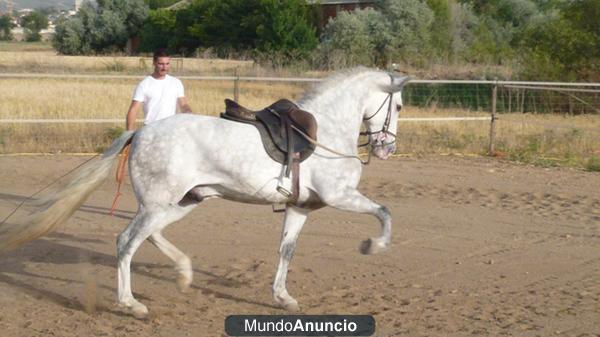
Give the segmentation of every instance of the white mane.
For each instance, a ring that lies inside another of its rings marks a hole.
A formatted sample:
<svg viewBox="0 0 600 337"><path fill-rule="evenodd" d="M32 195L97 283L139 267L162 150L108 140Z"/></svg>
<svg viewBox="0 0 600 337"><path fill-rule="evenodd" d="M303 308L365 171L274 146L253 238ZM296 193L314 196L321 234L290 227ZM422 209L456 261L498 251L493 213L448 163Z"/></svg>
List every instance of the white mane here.
<svg viewBox="0 0 600 337"><path fill-rule="evenodd" d="M363 66L352 68L338 72L328 77L322 82L316 85L305 93L297 102L301 105L305 104L316 99L323 98L324 94L332 90L339 93L341 85L351 79L354 79L359 76L366 76L375 73L379 73L384 74L384 72L376 69L367 68ZM353 84L357 82L351 81Z"/></svg>

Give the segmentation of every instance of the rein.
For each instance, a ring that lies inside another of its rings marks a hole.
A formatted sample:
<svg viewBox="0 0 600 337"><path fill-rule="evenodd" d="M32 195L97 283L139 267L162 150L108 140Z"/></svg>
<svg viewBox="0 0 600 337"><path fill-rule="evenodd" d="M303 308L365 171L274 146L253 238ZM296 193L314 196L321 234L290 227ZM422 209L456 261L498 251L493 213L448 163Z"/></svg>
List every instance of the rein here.
<svg viewBox="0 0 600 337"><path fill-rule="evenodd" d="M290 126L301 135L308 141L314 145L339 156L342 158L351 158L359 160L361 164L365 165L369 164L371 156L371 152L369 150L367 159L365 162L363 159L356 155L349 155L342 153L341 153L326 146L318 142L309 136L301 130L293 125Z"/></svg>
<svg viewBox="0 0 600 337"><path fill-rule="evenodd" d="M381 147L395 143L396 135L388 130L391 122L393 92L390 92L375 113L369 117L363 118L363 122L371 119L377 115L385 105L387 101L388 105L388 109L385 121L380 131L373 132L369 131L360 132L359 135L365 135L370 136L376 134L382 133L393 136L393 142L379 144L374 147ZM374 146L369 142L358 145L359 148L363 147L372 146L368 150L368 157L366 161L355 155L348 155L334 150L318 142L310 137L300 129L292 125L292 128L304 137L309 142L327 151L337 155L343 158L353 158L359 160L363 165L367 165L370 163L371 155L371 148Z"/></svg>

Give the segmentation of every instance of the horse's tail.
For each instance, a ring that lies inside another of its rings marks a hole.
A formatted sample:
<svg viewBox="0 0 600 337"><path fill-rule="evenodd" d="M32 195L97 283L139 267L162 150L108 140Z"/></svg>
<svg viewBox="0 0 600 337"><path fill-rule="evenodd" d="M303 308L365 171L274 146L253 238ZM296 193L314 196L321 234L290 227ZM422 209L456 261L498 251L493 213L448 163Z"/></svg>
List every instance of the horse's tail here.
<svg viewBox="0 0 600 337"><path fill-rule="evenodd" d="M12 223L6 222L0 225L0 251L12 249L46 234L68 219L85 201L89 195L105 181L110 172L113 162L120 152L132 139L135 131L127 131L115 140L99 159L86 164L77 170L74 177L60 190L38 201L42 209L27 216L23 220Z"/></svg>

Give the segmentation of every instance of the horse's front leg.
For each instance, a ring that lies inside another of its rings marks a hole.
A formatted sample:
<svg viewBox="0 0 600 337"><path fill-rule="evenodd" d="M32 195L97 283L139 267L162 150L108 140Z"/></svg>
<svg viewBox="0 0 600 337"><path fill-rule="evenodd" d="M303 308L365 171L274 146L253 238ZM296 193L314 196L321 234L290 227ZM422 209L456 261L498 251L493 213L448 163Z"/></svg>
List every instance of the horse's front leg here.
<svg viewBox="0 0 600 337"><path fill-rule="evenodd" d="M294 253L298 236L306 220L309 210L288 206L286 210L279 252L280 256L279 263L275 279L273 285L273 295L276 302L285 309L291 311L299 311L298 302L288 294L286 287L286 279L288 271L288 265Z"/></svg>
<svg viewBox="0 0 600 337"><path fill-rule="evenodd" d="M385 250L389 247L391 240L391 215L389 211L386 207L375 202L364 196L357 189L348 189L342 193L337 193L330 195L323 196L323 201L330 206L342 210L360 213L371 214L378 218L381 224L381 233L379 237L371 238L362 242L360 248L360 252L364 254L376 254Z"/></svg>

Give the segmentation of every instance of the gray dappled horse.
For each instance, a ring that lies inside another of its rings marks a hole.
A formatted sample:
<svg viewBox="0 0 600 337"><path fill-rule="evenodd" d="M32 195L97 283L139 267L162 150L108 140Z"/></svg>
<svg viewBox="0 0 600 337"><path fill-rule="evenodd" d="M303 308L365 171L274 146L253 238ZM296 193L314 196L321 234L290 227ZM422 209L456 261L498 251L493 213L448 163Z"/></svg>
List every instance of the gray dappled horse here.
<svg viewBox="0 0 600 337"><path fill-rule="evenodd" d="M131 142L129 165L131 181L139 206L137 214L117 239L118 269L118 303L137 317L145 317L148 312L147 308L133 297L131 289L130 265L132 256L146 238L173 261L180 276L177 284L184 289L191 285L193 272L190 259L160 234L163 228L187 215L204 199L219 198L252 204L276 204L290 201L277 191L278 181L282 173L282 165L272 160L264 150L258 133L253 126L218 118L188 114L179 114L143 127L134 132L128 131L113 143L97 162L92 162L80 170L78 174L65 188L44 201L45 209L31 217L27 223L12 227L6 224L0 228L0 250L13 247L42 235L66 220L105 179L109 173L114 159L127 143ZM387 208L367 198L357 190L362 170L361 162L355 157L358 153L358 137L363 123L366 128L373 155L385 159L394 152L398 110L402 103L400 91L408 79L380 71L360 68L334 75L316 86L298 101L299 108L313 113L318 125L317 140L328 148L317 147L312 155L301 163L298 201L286 205L284 223L279 251L280 259L273 286L273 295L276 302L287 310L298 310L298 302L286 291L286 276L299 234L310 211L326 206L348 211L374 215L381 223L381 234L362 243L361 252L368 254L378 253L389 246L391 235L391 216Z"/></svg>

